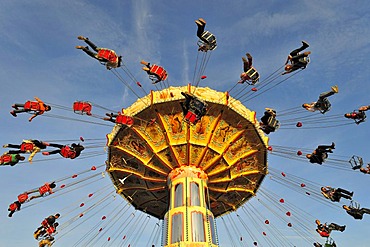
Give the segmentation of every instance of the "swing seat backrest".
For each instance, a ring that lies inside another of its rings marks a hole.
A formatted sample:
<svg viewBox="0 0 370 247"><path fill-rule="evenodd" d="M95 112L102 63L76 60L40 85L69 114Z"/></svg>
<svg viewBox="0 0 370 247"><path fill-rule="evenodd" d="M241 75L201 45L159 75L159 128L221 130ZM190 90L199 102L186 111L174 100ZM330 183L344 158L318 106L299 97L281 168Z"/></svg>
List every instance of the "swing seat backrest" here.
<svg viewBox="0 0 370 247"><path fill-rule="evenodd" d="M18 195L18 200L20 204L21 202L21 204L28 200L28 194L27 193L23 193L23 194Z"/></svg>
<svg viewBox="0 0 370 247"><path fill-rule="evenodd" d="M361 157L353 155L349 161L349 162L351 165L352 169L360 169L363 165L363 159Z"/></svg>
<svg viewBox="0 0 370 247"><path fill-rule="evenodd" d="M213 34L208 31L204 31L201 37L201 40L198 41L198 46L206 46L207 50L214 50L217 46L216 42L216 38Z"/></svg>
<svg viewBox="0 0 370 247"><path fill-rule="evenodd" d="M155 65L152 65L150 69L150 73L156 77L155 79L157 80L158 79L161 81L163 81L167 79L168 75L166 70L162 67L154 64Z"/></svg>
<svg viewBox="0 0 370 247"><path fill-rule="evenodd" d="M101 58L102 58L108 61L109 62L114 63L118 63L118 57L116 53L112 50L104 48L101 48L98 52L98 57Z"/></svg>
<svg viewBox="0 0 370 247"><path fill-rule="evenodd" d="M75 113L83 115L83 114L90 115L91 115L92 106L91 103L87 102L76 101L73 105L73 110Z"/></svg>
<svg viewBox="0 0 370 247"><path fill-rule="evenodd" d="M33 111L37 111L40 110L40 104L38 102L34 101L27 101L24 105L24 109Z"/></svg>
<svg viewBox="0 0 370 247"><path fill-rule="evenodd" d="M252 67L247 71L245 72L250 79L251 83L249 83L247 84L254 85L258 82L260 77L258 71L253 67Z"/></svg>
<svg viewBox="0 0 370 247"><path fill-rule="evenodd" d="M275 117L271 116L270 116L268 120L268 127L271 129L273 129L273 131L277 130L280 126L279 122Z"/></svg>
<svg viewBox="0 0 370 247"><path fill-rule="evenodd" d="M196 123L199 119L197 115L194 112L188 111L185 117L185 120L190 123L192 124L196 124Z"/></svg>
<svg viewBox="0 0 370 247"><path fill-rule="evenodd" d="M132 117L127 116L123 115L118 115L116 118L115 123L117 124L121 124L129 126L133 125L134 121Z"/></svg>

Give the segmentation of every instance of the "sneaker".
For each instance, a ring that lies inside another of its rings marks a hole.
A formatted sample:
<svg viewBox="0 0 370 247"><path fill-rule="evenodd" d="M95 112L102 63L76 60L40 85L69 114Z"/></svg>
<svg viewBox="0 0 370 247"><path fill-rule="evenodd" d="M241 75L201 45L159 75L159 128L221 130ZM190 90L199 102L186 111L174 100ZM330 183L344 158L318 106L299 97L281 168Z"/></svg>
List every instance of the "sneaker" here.
<svg viewBox="0 0 370 247"><path fill-rule="evenodd" d="M8 144L6 144L2 146L4 147L2 148L7 148L8 146Z"/></svg>
<svg viewBox="0 0 370 247"><path fill-rule="evenodd" d="M353 190L349 195L352 197L354 193Z"/></svg>
<svg viewBox="0 0 370 247"><path fill-rule="evenodd" d="M195 23L200 26L203 26L204 24L198 20L196 20Z"/></svg>
<svg viewBox="0 0 370 247"><path fill-rule="evenodd" d="M335 144L336 143L332 142L331 147L331 149L335 149Z"/></svg>
<svg viewBox="0 0 370 247"><path fill-rule="evenodd" d="M345 224L344 226L342 226L340 227L340 231L343 232L345 230L346 226Z"/></svg>
<svg viewBox="0 0 370 247"><path fill-rule="evenodd" d="M252 59L252 56L248 53L246 53L246 55L248 59Z"/></svg>
<svg viewBox="0 0 370 247"><path fill-rule="evenodd" d="M51 153L47 152L42 152L43 155L49 155Z"/></svg>
<svg viewBox="0 0 370 247"><path fill-rule="evenodd" d="M13 111L12 111L9 113L15 117L17 117L16 113Z"/></svg>
<svg viewBox="0 0 370 247"><path fill-rule="evenodd" d="M199 18L198 21L202 23L204 26L206 23L206 22L203 18Z"/></svg>
<svg viewBox="0 0 370 247"><path fill-rule="evenodd" d="M332 86L331 89L334 93L338 93L338 86L336 85L334 86Z"/></svg>
<svg viewBox="0 0 370 247"><path fill-rule="evenodd" d="M14 104L13 103L12 108L17 109L19 108Z"/></svg>
<svg viewBox="0 0 370 247"><path fill-rule="evenodd" d="M302 41L303 46L307 48L308 46L309 48L309 45L306 41Z"/></svg>
<svg viewBox="0 0 370 247"><path fill-rule="evenodd" d="M86 48L83 46L77 46L74 48L78 49L82 49L82 50Z"/></svg>
<svg viewBox="0 0 370 247"><path fill-rule="evenodd" d="M78 36L77 38L80 40L87 40L89 39L83 36Z"/></svg>

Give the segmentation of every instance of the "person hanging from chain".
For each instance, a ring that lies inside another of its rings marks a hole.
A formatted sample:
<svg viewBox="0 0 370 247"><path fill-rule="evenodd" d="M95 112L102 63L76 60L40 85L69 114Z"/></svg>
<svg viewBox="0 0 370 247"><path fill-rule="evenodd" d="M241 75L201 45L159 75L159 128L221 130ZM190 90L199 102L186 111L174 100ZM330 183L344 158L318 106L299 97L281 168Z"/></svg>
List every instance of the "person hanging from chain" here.
<svg viewBox="0 0 370 247"><path fill-rule="evenodd" d="M326 237L326 238L330 237L330 235L333 230L337 231L341 231L342 232L345 230L346 226L344 225L342 226L335 223L330 223L328 226L327 223L321 224L320 220L315 220L315 221L317 225L316 232L318 232L319 233L321 237Z"/></svg>
<svg viewBox="0 0 370 247"><path fill-rule="evenodd" d="M340 188L333 188L329 186L324 186L326 187L321 187L321 192L324 196L325 198L329 199L334 202L339 202L341 198L346 198L344 199L352 200L352 197L354 193L344 189Z"/></svg>
<svg viewBox="0 0 370 247"><path fill-rule="evenodd" d="M7 152L10 154L29 153L30 153L30 155L28 159L29 162L32 163L32 160L36 153L41 151L41 150L46 148L49 144L45 142L37 140L22 140L24 141L20 144L7 144L3 145L3 148L13 148L18 150L11 150Z"/></svg>
<svg viewBox="0 0 370 247"><path fill-rule="evenodd" d="M249 54L251 53L246 53L247 60L245 57L242 57L243 65L243 71L244 71L240 76L240 81L237 83L243 83L247 81L249 85L255 85L259 80L259 74L256 69L252 66L253 57Z"/></svg>
<svg viewBox="0 0 370 247"><path fill-rule="evenodd" d="M18 201L14 201L16 202L11 203L8 208L8 211L10 211L8 215L8 217L12 217L15 212L20 210L21 208L21 203Z"/></svg>
<svg viewBox="0 0 370 247"><path fill-rule="evenodd" d="M368 164L367 164L366 168L362 168L361 166L360 170L361 172L365 174L370 174L370 163Z"/></svg>
<svg viewBox="0 0 370 247"><path fill-rule="evenodd" d="M72 143L71 146L59 144L50 143L49 146L58 148L57 150L49 151L42 152L43 155L50 155L57 154L59 153L62 157L67 158L74 159L78 157L84 149L84 147L80 144Z"/></svg>
<svg viewBox="0 0 370 247"><path fill-rule="evenodd" d="M43 114L44 112L49 111L51 110L51 106L46 104L41 100L37 97L34 97L36 101L28 101L23 104L17 104L17 103L12 105L12 108L15 108L9 113L15 117L17 117L17 113L22 113L24 112L33 113L33 114L29 119L28 121L30 122L36 117Z"/></svg>
<svg viewBox="0 0 370 247"><path fill-rule="evenodd" d="M366 106L361 106L356 112L356 110L350 113L346 113L344 116L344 117L349 119L353 119L357 125L365 121L366 117L365 111L369 110L370 109L370 105Z"/></svg>
<svg viewBox="0 0 370 247"><path fill-rule="evenodd" d="M38 195L34 195L29 198L29 200L33 200L33 199L47 196L54 193L53 190L55 187L56 189L56 183L54 182L50 183L46 183L40 187L34 190L29 191L25 192L27 195L35 193L39 193Z"/></svg>
<svg viewBox="0 0 370 247"><path fill-rule="evenodd" d="M333 153L332 149L335 149L335 144L333 141L331 145L320 145L310 154L306 154L306 158L309 159L310 163L316 163L321 165L328 157L328 153Z"/></svg>
<svg viewBox="0 0 370 247"><path fill-rule="evenodd" d="M165 81L168 77L167 71L162 67L155 64L153 64L151 65L150 63L143 60L141 60L141 64L146 65L141 69L143 70L148 74L150 79L152 80L152 84L155 84L162 81Z"/></svg>
<svg viewBox="0 0 370 247"><path fill-rule="evenodd" d="M34 234L35 239L37 239L41 236L48 234L50 235L56 231L56 226L57 228L58 224L56 221L60 216L59 212L54 215L51 215L46 218L41 222L41 226L37 228Z"/></svg>
<svg viewBox="0 0 370 247"><path fill-rule="evenodd" d="M276 118L276 112L274 109L270 108L265 108L264 116L261 117L260 128L265 134L269 134L271 132L275 132L280 126L279 122Z"/></svg>
<svg viewBox="0 0 370 247"><path fill-rule="evenodd" d="M351 203L349 206L345 205L342 206L343 209L350 215L355 219L363 220L362 219L364 214L370 214L370 209L366 208L362 208L361 209L360 204L352 202Z"/></svg>
<svg viewBox="0 0 370 247"><path fill-rule="evenodd" d="M185 92L181 92L181 93L185 98L185 102L180 102L181 107L183 111L185 121L191 124L195 124L206 114L208 105L206 102L190 93Z"/></svg>
<svg viewBox="0 0 370 247"><path fill-rule="evenodd" d="M299 69L305 69L309 62L309 57L308 57L311 52L309 51L303 52L305 53L299 53L309 47L309 45L306 41L302 41L302 45L301 47L294 50L288 55L285 65L285 70L286 71L281 74L284 75L293 72Z"/></svg>
<svg viewBox="0 0 370 247"><path fill-rule="evenodd" d="M317 101L315 102L309 103L305 103L301 106L307 110L312 112L319 111L323 114L330 110L331 104L327 98L328 97L337 93L338 93L338 86L336 85L331 87L331 91L321 93Z"/></svg>
<svg viewBox="0 0 370 247"><path fill-rule="evenodd" d="M4 153L4 154L0 156L0 166L7 166L5 165L15 166L20 161L26 160L25 159L25 157L20 155L21 154L14 154Z"/></svg>
<svg viewBox="0 0 370 247"><path fill-rule="evenodd" d="M78 39L84 41L88 46L80 46L76 46L76 49L80 49L90 56L96 59L106 66L107 69L109 70L113 68L117 68L121 66L122 58L122 56L118 56L115 51L107 48L102 48L98 47L86 37L82 36L78 36ZM91 51L88 47L90 46L95 52Z"/></svg>
<svg viewBox="0 0 370 247"><path fill-rule="evenodd" d="M204 19L200 18L199 19L195 21L195 22L197 26L197 37L199 38L198 45L199 46L198 51L205 52L206 52L209 50L213 50L217 47L216 38L213 34L208 31L205 31L206 22Z"/></svg>

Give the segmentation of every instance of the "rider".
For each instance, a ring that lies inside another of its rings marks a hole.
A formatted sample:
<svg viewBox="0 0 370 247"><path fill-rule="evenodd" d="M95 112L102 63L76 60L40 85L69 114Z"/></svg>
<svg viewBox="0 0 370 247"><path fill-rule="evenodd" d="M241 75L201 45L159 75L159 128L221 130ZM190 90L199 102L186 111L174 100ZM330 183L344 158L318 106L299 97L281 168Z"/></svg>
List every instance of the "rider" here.
<svg viewBox="0 0 370 247"><path fill-rule="evenodd" d="M330 107L330 102L326 98L336 93L338 93L338 86L336 85L331 87L331 91L321 93L317 101L316 102L308 103L303 104L302 107L309 111L314 112L318 110L323 114L328 111Z"/></svg>
<svg viewBox="0 0 370 247"><path fill-rule="evenodd" d="M111 123L123 124L128 126L132 126L134 122L133 118L128 116L123 115L121 112L118 112L118 114L112 113L106 113L106 116L108 116L108 119L107 117L103 118L103 120L113 122Z"/></svg>
<svg viewBox="0 0 370 247"><path fill-rule="evenodd" d="M34 112L34 114L29 118L29 122L31 122L36 116L41 115L46 111L50 111L51 109L52 108L48 105L47 105L37 97L33 97L37 100L35 101L28 101L24 103L26 104L16 104L12 105L12 108L14 108L14 110L10 112L14 117L17 117L17 113L28 112Z"/></svg>
<svg viewBox="0 0 370 247"><path fill-rule="evenodd" d="M52 236L52 234L56 232L56 229L58 225L59 227L59 223L56 222L47 226L43 226L42 228L35 231L34 234L35 239L39 239L40 236L44 237L42 238L47 238L48 236Z"/></svg>
<svg viewBox="0 0 370 247"><path fill-rule="evenodd" d="M9 205L8 211L10 211L10 214L9 212L8 217L12 217L12 216L15 212L20 210L21 208L21 203L18 201L17 201L13 202L13 203Z"/></svg>
<svg viewBox="0 0 370 247"><path fill-rule="evenodd" d="M309 51L305 52L301 54L300 52L304 50L309 47L309 45L306 41L302 41L302 45L300 48L293 50L287 58L285 65L285 71L282 75L290 73L299 69L305 69L309 61L308 59L308 55L312 53ZM291 62L290 63L290 64L287 63Z"/></svg>
<svg viewBox="0 0 370 247"><path fill-rule="evenodd" d="M316 163L321 165L328 157L328 153L333 153L332 149L335 149L335 144L333 141L332 143L329 147L329 145L320 145L311 153L313 154L306 154L306 158L309 159L310 163Z"/></svg>
<svg viewBox="0 0 370 247"><path fill-rule="evenodd" d="M352 200L352 197L354 193L344 189L338 188L335 189L329 186L324 186L326 187L321 187L321 193L327 198L334 202L339 202L342 197L346 199Z"/></svg>
<svg viewBox="0 0 370 247"><path fill-rule="evenodd" d="M186 98L185 102L180 102L180 104L182 108L184 116L186 121L190 122L191 124L195 124L206 114L207 110L207 103L199 99L193 95L185 92L181 92L181 94Z"/></svg>
<svg viewBox="0 0 370 247"><path fill-rule="evenodd" d="M39 231L41 231L43 229L47 229L51 226L53 226L56 221L60 216L60 214L58 213L54 214L56 215L51 215L46 218L41 222L41 226L37 228L37 231L36 229L35 234Z"/></svg>
<svg viewBox="0 0 370 247"><path fill-rule="evenodd" d="M370 163L368 164L367 164L366 168L360 168L360 171L365 174L370 174Z"/></svg>
<svg viewBox="0 0 370 247"><path fill-rule="evenodd" d="M246 53L247 59L244 57L242 57L243 63L243 70L244 72L240 74L240 79L239 83L243 83L246 81L251 81L253 85L258 82L259 78L259 75L257 71L253 66L252 68L252 56L248 53Z"/></svg>
<svg viewBox="0 0 370 247"><path fill-rule="evenodd" d="M346 113L344 116L347 118L353 119L354 120L356 124L360 124L360 123L365 121L366 117L365 111L369 110L370 109L370 105L368 106L361 106L358 110L358 112L354 111L351 113Z"/></svg>
<svg viewBox="0 0 370 247"><path fill-rule="evenodd" d="M168 77L167 72L163 67L156 65L150 65L150 63L143 60L141 60L141 64L145 65L146 66L141 68L145 71L146 71L149 76L153 81L153 84L155 84L161 81L165 81L167 78ZM153 78L150 77L153 76Z"/></svg>
<svg viewBox="0 0 370 247"><path fill-rule="evenodd" d="M321 224L320 220L315 220L317 227L316 231L321 235L319 236L325 237L329 237L331 232L332 231L334 230L343 232L344 231L346 227L345 225L341 226L335 223L330 223L328 226L325 222L325 224Z"/></svg>
<svg viewBox="0 0 370 247"><path fill-rule="evenodd" d="M20 145L14 144L6 144L2 146L5 148L15 148L20 150L11 150L7 153L12 154L27 153L31 153L28 159L29 162L32 163L32 160L36 153L40 151L41 149L45 149L49 144L48 143L37 140L23 140L23 141Z"/></svg>
<svg viewBox="0 0 370 247"><path fill-rule="evenodd" d="M21 161L25 160L25 157L20 155L21 154L13 154L5 153L1 156L0 157L0 165L8 165L12 166L16 165L19 161Z"/></svg>
<svg viewBox="0 0 370 247"><path fill-rule="evenodd" d="M67 158L74 159L80 155L80 154L84 149L84 147L80 144L78 144L72 143L71 146L59 144L55 144L51 143L48 146L60 148L59 149L47 152L42 152L43 155L50 155L59 153L59 154L65 158Z"/></svg>
<svg viewBox="0 0 370 247"><path fill-rule="evenodd" d="M261 117L261 121L260 123L261 129L264 133L269 134L270 132L274 132L279 126L279 122L276 118L276 111L273 109L269 108L265 108L264 116Z"/></svg>
<svg viewBox="0 0 370 247"><path fill-rule="evenodd" d="M89 45L85 47L83 46L76 46L76 49L80 49L84 51L85 53L101 62L107 66L105 67L109 70L113 68L117 68L121 66L122 56L118 56L113 50L105 48L99 48L86 37L82 36L78 36L78 39L83 41ZM90 46L96 53L92 52L89 48L88 46Z"/></svg>
<svg viewBox="0 0 370 247"><path fill-rule="evenodd" d="M36 198L43 197L49 195L53 193L53 191L52 189L56 188L56 186L55 182L51 182L53 183L46 183L42 186L37 189L30 191L26 192L26 194L30 194L34 193L39 192L39 195L33 196L32 196L28 199L31 200Z"/></svg>
<svg viewBox="0 0 370 247"><path fill-rule="evenodd" d="M360 205L358 205L355 207L351 205L350 206L344 205L343 204L343 209L345 209L347 213L353 217L355 219L363 220L362 219L364 214L370 214L370 209L366 208L360 208Z"/></svg>
<svg viewBox="0 0 370 247"><path fill-rule="evenodd" d="M200 18L199 19L195 21L195 22L197 26L197 36L201 41L202 42L198 42L198 47L199 45L198 51L206 52L209 50L213 50L217 47L216 40L215 36L211 33L209 31L205 31L205 28L206 22L204 19Z"/></svg>

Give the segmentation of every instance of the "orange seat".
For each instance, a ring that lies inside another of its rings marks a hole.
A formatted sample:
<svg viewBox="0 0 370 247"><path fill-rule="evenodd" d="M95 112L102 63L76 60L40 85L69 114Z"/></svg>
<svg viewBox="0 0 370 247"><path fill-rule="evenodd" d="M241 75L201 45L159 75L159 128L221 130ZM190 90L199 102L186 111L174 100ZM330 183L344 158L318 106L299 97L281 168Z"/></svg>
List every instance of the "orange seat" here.
<svg viewBox="0 0 370 247"><path fill-rule="evenodd" d="M92 107L91 103L87 102L77 101L73 103L73 110L75 113L83 115L84 114L88 115L92 115L91 113Z"/></svg>

